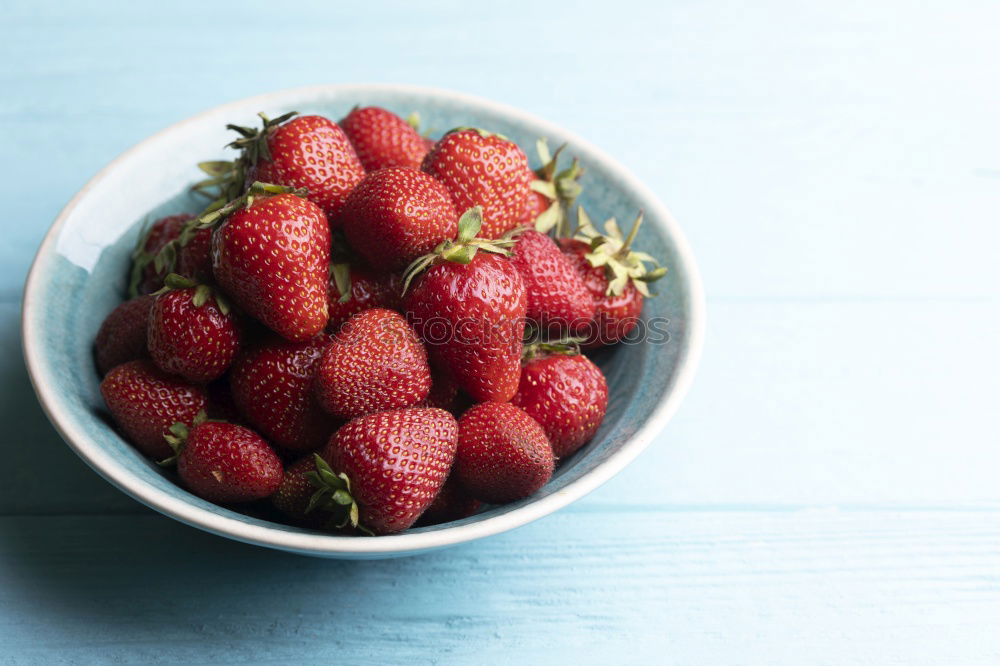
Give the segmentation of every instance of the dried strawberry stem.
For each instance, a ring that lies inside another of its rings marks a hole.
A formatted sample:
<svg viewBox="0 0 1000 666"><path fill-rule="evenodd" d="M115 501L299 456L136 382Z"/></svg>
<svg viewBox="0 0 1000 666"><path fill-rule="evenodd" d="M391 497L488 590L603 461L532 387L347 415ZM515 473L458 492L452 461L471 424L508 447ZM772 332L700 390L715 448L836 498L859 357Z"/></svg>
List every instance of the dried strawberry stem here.
<svg viewBox="0 0 1000 666"><path fill-rule="evenodd" d="M547 140L541 137L536 143L536 149L542 164L535 172L536 178L530 185L532 190L541 194L552 202L545 211L539 214L533 222L535 229L542 233L554 232L557 238L570 236L569 223L569 212L573 204L584 190L578 181L584 173L577 158L573 158L569 167L558 172L558 160L567 144L560 145L553 154L549 152Z"/></svg>
<svg viewBox="0 0 1000 666"><path fill-rule="evenodd" d="M608 279L607 295L621 295L630 282L644 296L651 296L647 284L663 277L667 272L667 268L659 265L659 262L647 253L634 250L631 247L635 240L643 220L643 213L640 211L627 237L623 236L616 220L611 218L605 222L605 233L601 235L581 205L578 210L579 227L574 238L589 244L591 251L584 256L592 266L605 268ZM647 263L655 264L656 268L648 269Z"/></svg>

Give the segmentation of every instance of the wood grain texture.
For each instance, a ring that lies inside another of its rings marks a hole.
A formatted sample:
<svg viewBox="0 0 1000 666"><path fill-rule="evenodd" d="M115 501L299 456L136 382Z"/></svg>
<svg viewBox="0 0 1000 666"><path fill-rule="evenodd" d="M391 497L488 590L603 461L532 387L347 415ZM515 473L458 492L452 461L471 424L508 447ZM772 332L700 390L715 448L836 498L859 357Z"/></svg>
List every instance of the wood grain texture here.
<svg viewBox="0 0 1000 666"><path fill-rule="evenodd" d="M1000 455L996 416L1000 328L1000 134L998 5L974 0L925 2L650 2L582 3L572 12L543 12L526 0L493 5L434 1L414 4L302 2L279 12L265 2L43 2L6 0L0 54L0 137L0 227L0 418L5 434L0 479L0 663L281 663L994 664L1000 661L1000 491L995 481ZM25 270L50 221L78 188L119 152L160 128L219 103L273 89L317 82L393 81L459 89L521 107L577 132L625 163L659 194L682 223L700 261L709 295L709 332L702 370L682 410L639 462L587 498L537 524L475 544L410 560L326 563L229 543L152 514L102 481L60 442L33 397L19 355L19 301Z"/></svg>
<svg viewBox="0 0 1000 666"><path fill-rule="evenodd" d="M960 664L1000 659L1000 634L984 631L983 617L993 617L1000 584L1000 513L955 511L669 511L561 513L513 533L440 553L382 562L341 562L313 560L247 547L210 537L159 516L0 518L0 573L7 582L0 590L0 607L13 610L0 617L5 651L24 663L328 663L332 660L366 664L528 663L610 663L743 663Z"/></svg>

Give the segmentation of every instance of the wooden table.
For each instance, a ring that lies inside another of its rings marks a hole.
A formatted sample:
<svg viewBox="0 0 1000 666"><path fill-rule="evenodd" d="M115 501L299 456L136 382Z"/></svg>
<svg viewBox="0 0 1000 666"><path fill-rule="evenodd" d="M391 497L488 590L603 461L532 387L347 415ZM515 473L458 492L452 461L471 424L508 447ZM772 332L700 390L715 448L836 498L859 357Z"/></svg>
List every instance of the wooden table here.
<svg viewBox="0 0 1000 666"><path fill-rule="evenodd" d="M601 2L570 9L527 2L486 3L42 3L5 0L0 43L2 240L0 253L0 396L4 459L0 471L0 663L166 663L879 664L988 664L1000 661L1000 390L1000 38L1000 5L983 2ZM244 546L193 530L147 510L99 479L60 440L34 400L19 352L19 300L24 274L50 220L77 189L116 154L151 133L211 105L265 91L317 82L397 81L458 89L522 107L578 132L626 163L668 203L693 243L709 293L709 336L694 392L653 447L615 480L570 508L512 533L426 556L379 562L320 561Z"/></svg>

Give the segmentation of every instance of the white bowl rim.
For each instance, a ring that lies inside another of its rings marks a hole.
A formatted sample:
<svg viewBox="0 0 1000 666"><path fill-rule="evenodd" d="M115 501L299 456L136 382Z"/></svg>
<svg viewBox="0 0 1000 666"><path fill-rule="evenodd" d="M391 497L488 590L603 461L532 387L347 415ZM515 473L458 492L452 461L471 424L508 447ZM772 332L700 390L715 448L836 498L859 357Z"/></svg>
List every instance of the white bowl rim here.
<svg viewBox="0 0 1000 666"><path fill-rule="evenodd" d="M676 221L656 196L624 166L589 142L564 129L524 111L480 97L443 89L413 85L381 84L322 84L281 90L234 101L208 109L157 132L126 150L91 178L64 207L45 236L28 273L22 303L22 337L23 351L31 382L47 416L70 447L100 475L138 501L177 520L215 534L256 545L318 556L371 557L411 554L441 548L505 532L541 518L577 500L611 479L642 452L673 416L692 383L703 348L705 325L705 307L703 287L693 254ZM541 128L545 132L564 135L572 144L594 155L640 196L664 226L688 282L689 311L686 323L688 339L678 355L674 386L629 440L591 471L552 494L505 513L462 525L438 530L365 538L309 533L287 532L246 522L200 508L144 482L76 427L71 418L62 412L56 388L38 381L44 361L36 327L40 319L30 316L42 287L44 259L55 251L55 244L68 218L86 194L131 156L164 136L208 116L253 105L266 109L281 104L283 98L335 93L364 99L365 95L393 92L433 96L474 105Z"/></svg>

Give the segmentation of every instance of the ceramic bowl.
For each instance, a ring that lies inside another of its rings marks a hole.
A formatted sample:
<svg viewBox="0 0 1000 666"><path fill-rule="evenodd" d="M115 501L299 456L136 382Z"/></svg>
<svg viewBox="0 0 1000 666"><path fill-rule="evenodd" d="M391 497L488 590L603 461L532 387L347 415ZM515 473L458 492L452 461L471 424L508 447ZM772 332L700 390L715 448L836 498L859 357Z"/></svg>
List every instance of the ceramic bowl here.
<svg viewBox="0 0 1000 666"><path fill-rule="evenodd" d="M335 558L374 558L406 555L453 545L510 530L558 510L601 485L632 461L666 425L692 381L703 337L703 297L696 266L678 226L659 200L624 168L591 144L549 123L518 110L478 98L447 91L396 85L325 85L272 93L220 106L165 129L124 153L100 172L66 205L45 237L28 276L23 303L24 354L34 387L47 415L69 445L99 474L139 501L182 522L235 540L298 553ZM291 109L340 119L356 104L382 106L402 115L419 110L425 126L442 130L461 125L479 126L505 134L533 153L535 139L546 136L551 146L568 143L566 154L579 157L587 170L581 201L596 221L614 215L625 224L642 208L646 218L637 244L669 266L669 276L657 284L658 297L646 300L643 322L658 322L660 340L618 345L595 356L607 376L611 397L606 419L593 440L559 467L550 483L532 497L455 522L377 538L337 536L271 522L208 503L176 485L171 475L140 455L110 427L105 417L90 345L101 322L122 298L129 256L144 222L167 214L198 211L201 202L188 191L199 175L195 161L226 158L228 151L222 148L231 138L225 123L253 125L260 110L274 116Z"/></svg>

